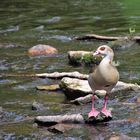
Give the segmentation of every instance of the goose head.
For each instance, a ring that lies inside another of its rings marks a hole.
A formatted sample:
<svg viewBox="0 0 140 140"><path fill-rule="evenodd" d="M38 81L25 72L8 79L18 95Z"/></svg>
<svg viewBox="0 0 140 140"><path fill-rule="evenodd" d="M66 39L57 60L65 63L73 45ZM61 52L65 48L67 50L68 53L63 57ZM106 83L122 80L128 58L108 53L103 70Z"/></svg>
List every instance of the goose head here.
<svg viewBox="0 0 140 140"><path fill-rule="evenodd" d="M103 58L107 58L111 60L112 61L114 56L114 52L113 51L110 47L106 45L101 45L103 46L99 46L93 55L94 56L102 56Z"/></svg>

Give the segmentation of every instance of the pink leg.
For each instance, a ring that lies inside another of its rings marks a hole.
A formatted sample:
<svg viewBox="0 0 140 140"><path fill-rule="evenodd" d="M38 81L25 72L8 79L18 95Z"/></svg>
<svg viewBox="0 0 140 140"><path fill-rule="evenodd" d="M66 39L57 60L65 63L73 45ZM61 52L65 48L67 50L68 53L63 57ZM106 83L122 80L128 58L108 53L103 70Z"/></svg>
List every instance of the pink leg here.
<svg viewBox="0 0 140 140"><path fill-rule="evenodd" d="M92 108L88 115L89 119L91 117L97 117L100 112L98 111L94 108L94 94L92 97Z"/></svg>
<svg viewBox="0 0 140 140"><path fill-rule="evenodd" d="M107 110L107 107L108 95L106 95L104 101L104 105L101 112L107 117L112 117L111 112Z"/></svg>

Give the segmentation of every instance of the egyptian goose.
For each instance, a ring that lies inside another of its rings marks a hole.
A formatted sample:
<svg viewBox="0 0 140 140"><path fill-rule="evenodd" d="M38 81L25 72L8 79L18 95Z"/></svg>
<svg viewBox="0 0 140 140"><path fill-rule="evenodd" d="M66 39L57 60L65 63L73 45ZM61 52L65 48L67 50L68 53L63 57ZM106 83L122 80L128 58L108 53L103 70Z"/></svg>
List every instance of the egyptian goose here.
<svg viewBox="0 0 140 140"><path fill-rule="evenodd" d="M100 112L95 109L94 106L94 99L95 91L98 90L105 90L106 92L106 94L104 100L104 104L101 113L103 113L106 117L110 117L112 116L110 111L109 111L105 108L107 107L108 95L116 84L119 79L119 74L116 68L112 64L113 59L114 55L114 53L112 49L108 46L107 45L103 45L99 47L93 55L96 56L102 56L103 58L99 65L95 68L89 76L88 78L88 82L91 88L93 93L92 100L92 108L88 115L89 119L91 117L96 117L98 116Z"/></svg>

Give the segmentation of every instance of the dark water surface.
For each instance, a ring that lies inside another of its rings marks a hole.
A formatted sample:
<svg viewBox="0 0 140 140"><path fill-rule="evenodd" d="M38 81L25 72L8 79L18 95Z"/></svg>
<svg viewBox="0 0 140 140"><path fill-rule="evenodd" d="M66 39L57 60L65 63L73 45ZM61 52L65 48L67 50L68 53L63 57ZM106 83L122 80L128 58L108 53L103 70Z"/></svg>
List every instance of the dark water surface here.
<svg viewBox="0 0 140 140"><path fill-rule="evenodd" d="M4 0L0 2L0 74L29 74L49 72L60 71L58 72L69 71L78 71L82 73L88 73L89 68L83 67L73 67L68 65L67 52L70 50L84 50L88 51L96 49L98 45L106 43L105 42L85 41L74 41L72 37L93 33L103 35L122 36L129 35L129 28L135 28L135 34L140 35L140 0L76 0L41 0L37 1L33 0ZM19 139L57 139L77 140L85 139L104 139L115 133L127 135L133 138L140 139L140 125L137 123L130 123L101 126L77 125L64 125L65 131L63 134L54 134L48 131L44 128L40 128L34 127L33 122L29 121L25 122L6 125L2 125L3 122L13 122L17 120L22 120L26 117L29 116L33 117L39 115L61 114L75 112L75 113L82 112L88 112L90 109L90 105L83 107L71 105L66 101L64 96L61 92L51 93L43 91L38 91L34 88L39 85L52 84L60 82L48 79L41 79L30 77L0 77L0 105L4 110L7 120L4 119L0 113L1 122L0 123L0 139L16 138ZM122 49L115 52L116 55L115 60L119 61L120 65L118 68L122 81L136 83L140 84L140 44L135 44L130 48ZM109 102L109 106L114 108L114 119L117 120L129 118L136 119L140 118L139 113L140 109L138 105L129 106L120 104L123 102L134 102L137 93L121 93ZM48 44L57 48L59 52L57 56L48 57L44 56L40 57L29 57L27 54L27 50L31 47L40 43L43 44ZM40 102L47 108L46 111L32 111L31 106L34 101ZM8 44L14 44L13 47L9 47Z"/></svg>

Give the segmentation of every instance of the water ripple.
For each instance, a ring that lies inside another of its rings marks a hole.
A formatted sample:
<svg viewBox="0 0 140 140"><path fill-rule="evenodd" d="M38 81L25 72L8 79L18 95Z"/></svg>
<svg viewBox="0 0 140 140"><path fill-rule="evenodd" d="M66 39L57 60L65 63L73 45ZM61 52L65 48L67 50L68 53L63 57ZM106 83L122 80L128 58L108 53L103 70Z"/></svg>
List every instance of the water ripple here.
<svg viewBox="0 0 140 140"><path fill-rule="evenodd" d="M16 26L11 26L8 28L4 30L0 30L0 33L13 32L15 32L19 31L19 26L18 25Z"/></svg>

